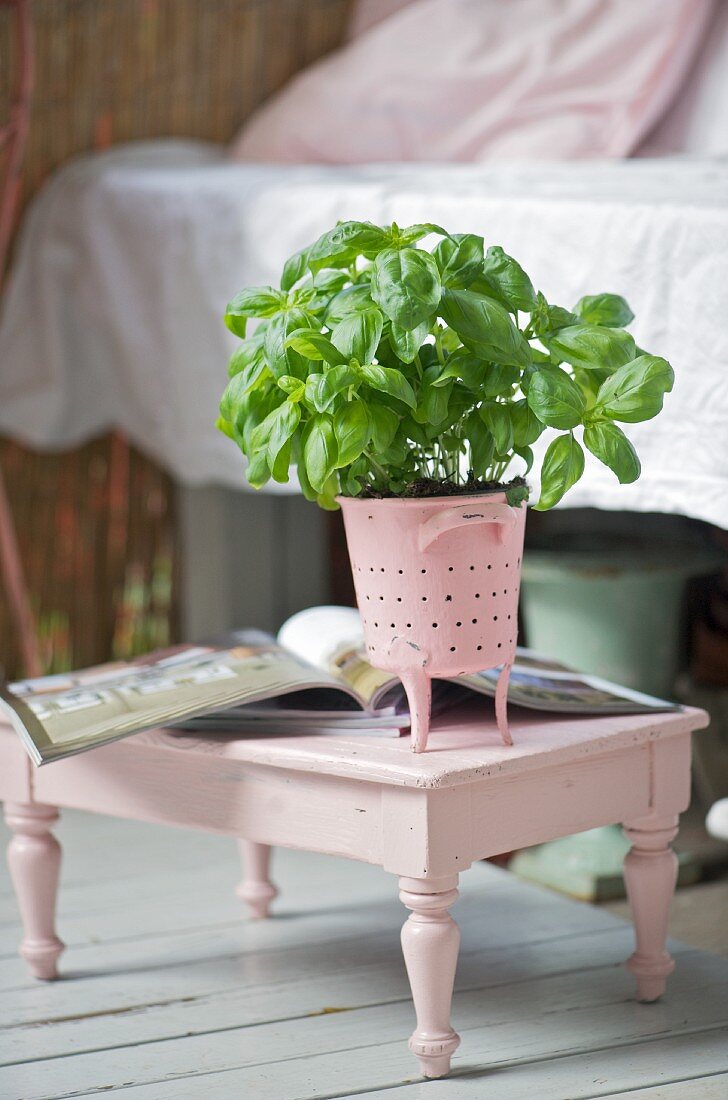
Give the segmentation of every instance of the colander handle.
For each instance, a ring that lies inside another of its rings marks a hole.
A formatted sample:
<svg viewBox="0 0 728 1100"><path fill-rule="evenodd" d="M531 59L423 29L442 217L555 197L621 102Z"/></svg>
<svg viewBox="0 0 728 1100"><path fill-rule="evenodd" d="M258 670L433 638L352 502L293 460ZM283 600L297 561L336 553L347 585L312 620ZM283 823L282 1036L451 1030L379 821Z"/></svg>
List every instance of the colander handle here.
<svg viewBox="0 0 728 1100"><path fill-rule="evenodd" d="M419 530L419 548L422 552L444 533L462 526L477 524L494 524L498 526L499 539L502 541L507 530L516 524L516 514L512 507L504 503L493 503L481 505L470 505L445 509L423 521Z"/></svg>

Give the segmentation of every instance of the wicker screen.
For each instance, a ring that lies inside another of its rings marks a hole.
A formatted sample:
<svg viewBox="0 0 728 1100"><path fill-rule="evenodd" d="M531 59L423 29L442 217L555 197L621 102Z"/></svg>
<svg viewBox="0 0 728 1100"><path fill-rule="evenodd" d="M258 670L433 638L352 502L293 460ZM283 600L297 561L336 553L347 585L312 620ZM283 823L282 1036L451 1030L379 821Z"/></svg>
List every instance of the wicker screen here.
<svg viewBox="0 0 728 1100"><path fill-rule="evenodd" d="M78 153L125 141L167 136L192 137L224 143L251 111L299 69L336 46L342 38L350 0L33 0L36 47L36 82L31 130L24 164L24 195L32 195L50 171ZM10 74L8 28L4 14L0 31L0 95L6 96Z"/></svg>
<svg viewBox="0 0 728 1100"><path fill-rule="evenodd" d="M21 209L51 172L74 155L129 140L175 136L226 142L253 108L284 83L291 74L341 42L350 0L33 0L36 47L36 84L33 111L23 173ZM174 513L174 485L154 464L128 448L118 436L110 436L63 455L36 455L9 441L0 441L0 454L40 632L46 668L57 670L134 653L175 637L177 556ZM4 596L0 591L0 662L11 677L22 671ZM13 69L9 20L0 6L0 102L6 103Z"/></svg>

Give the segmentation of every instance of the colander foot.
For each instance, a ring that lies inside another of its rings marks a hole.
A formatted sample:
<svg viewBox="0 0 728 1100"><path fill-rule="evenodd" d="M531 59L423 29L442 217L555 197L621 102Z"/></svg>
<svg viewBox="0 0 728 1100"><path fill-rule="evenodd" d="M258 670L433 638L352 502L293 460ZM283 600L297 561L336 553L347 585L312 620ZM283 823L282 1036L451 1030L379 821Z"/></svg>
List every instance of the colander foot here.
<svg viewBox="0 0 728 1100"><path fill-rule="evenodd" d="M505 664L499 676L496 689L495 704L497 726L502 738L503 743L508 746L513 746L513 741L509 729L507 711L507 698L508 686L511 669L511 663Z"/></svg>
<svg viewBox="0 0 728 1100"><path fill-rule="evenodd" d="M421 669L407 671L400 674L407 696L411 718L411 748L413 752L420 753L426 750L430 725L431 705L431 682L429 676Z"/></svg>

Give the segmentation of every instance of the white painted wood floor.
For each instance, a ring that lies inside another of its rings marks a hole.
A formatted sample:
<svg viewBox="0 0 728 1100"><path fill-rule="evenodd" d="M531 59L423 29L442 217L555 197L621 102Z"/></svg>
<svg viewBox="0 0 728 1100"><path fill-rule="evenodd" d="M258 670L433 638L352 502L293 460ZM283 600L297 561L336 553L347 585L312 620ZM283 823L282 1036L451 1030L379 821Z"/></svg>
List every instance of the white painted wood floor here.
<svg viewBox="0 0 728 1100"><path fill-rule="evenodd" d="M650 1100L724 1100L728 1095L728 961L677 944L677 966L665 1003L643 1007L632 1001L632 980L621 964L631 950L631 928L608 913L558 897L480 863L461 877L462 898L454 910L463 938L452 1019L463 1040L449 1080L422 1082L405 1044L414 1018L399 948L399 930L405 916L390 875L366 865L294 852L277 852L273 870L281 891L275 920L247 923L232 892L239 876L235 846L227 839L69 812L57 830L65 850L58 932L69 946L62 960L65 980L45 985L31 979L15 953L20 927L7 873L0 872L0 1091L1 1100L46 1100L119 1090L127 1100L301 1100L355 1096L393 1100L532 1100L625 1096Z"/></svg>

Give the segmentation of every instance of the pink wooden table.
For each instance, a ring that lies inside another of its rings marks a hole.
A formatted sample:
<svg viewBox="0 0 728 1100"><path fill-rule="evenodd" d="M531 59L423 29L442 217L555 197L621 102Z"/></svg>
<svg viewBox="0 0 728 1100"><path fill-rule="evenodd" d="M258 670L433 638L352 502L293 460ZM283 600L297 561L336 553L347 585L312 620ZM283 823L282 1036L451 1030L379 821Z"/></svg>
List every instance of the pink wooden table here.
<svg viewBox="0 0 728 1100"><path fill-rule="evenodd" d="M680 814L689 804L690 732L707 724L707 715L691 708L676 714L574 720L512 711L513 747L502 746L495 722L470 708L434 723L427 753L413 756L407 737L400 740L349 737L199 738L158 730L35 770L10 727L0 726L0 794L13 835L8 858L24 926L21 953L37 978L53 978L63 945L55 931L54 915L61 851L51 831L62 806L227 834L240 839L245 871L238 891L254 917L265 917L277 892L267 873L271 846L284 846L344 856L377 864L399 877L400 898L411 914L402 929L402 946L418 1020L409 1044L427 1077L446 1075L459 1040L449 1021L460 933L448 910L458 898L458 876L476 860L597 826L622 822L632 846L625 862L625 875L634 917L637 947L627 964L636 977L639 1001L657 1000L674 965L665 948L668 910L676 879L676 859L670 848Z"/></svg>

